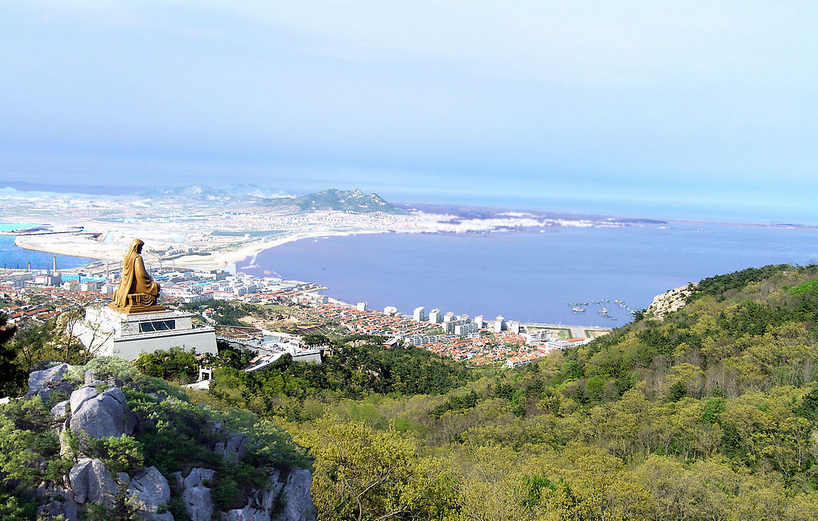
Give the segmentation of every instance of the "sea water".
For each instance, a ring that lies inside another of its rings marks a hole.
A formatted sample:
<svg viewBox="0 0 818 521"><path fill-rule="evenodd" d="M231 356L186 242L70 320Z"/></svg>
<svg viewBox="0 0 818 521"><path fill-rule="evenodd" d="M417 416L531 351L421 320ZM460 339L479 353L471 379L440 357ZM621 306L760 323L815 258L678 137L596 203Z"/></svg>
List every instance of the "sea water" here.
<svg viewBox="0 0 818 521"><path fill-rule="evenodd" d="M804 264L818 263L818 230L676 222L652 226L604 227L553 227L533 230L477 234L376 234L310 239L289 243L262 252L255 260L256 267L246 267L251 259L237 265L239 270L252 275L272 275L317 283L329 287L325 294L352 303L367 302L373 310L395 305L401 313L410 314L418 306L457 314L482 315L488 320L502 314L506 319L527 322L609 326L620 326L631 319L629 311L648 307L655 295L703 278L747 268L779 263Z"/></svg>
<svg viewBox="0 0 818 521"><path fill-rule="evenodd" d="M27 268L30 264L32 269L51 269L53 265L53 258L56 257L58 269L68 269L83 266L90 263L92 259L28 250L15 246L15 236L0 235L0 267L7 268ZM36 225L0 223L0 231L6 231L30 228Z"/></svg>

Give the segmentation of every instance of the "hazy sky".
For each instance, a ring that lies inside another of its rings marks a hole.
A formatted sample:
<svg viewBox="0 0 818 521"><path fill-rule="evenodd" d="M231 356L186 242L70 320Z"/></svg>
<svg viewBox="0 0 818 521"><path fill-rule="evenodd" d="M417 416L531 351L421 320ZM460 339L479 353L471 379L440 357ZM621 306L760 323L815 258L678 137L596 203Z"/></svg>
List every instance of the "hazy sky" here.
<svg viewBox="0 0 818 521"><path fill-rule="evenodd" d="M649 0L504 2L427 0L327 1L12 1L0 3L0 185L18 182L113 186L251 183L299 194L330 187L372 190L393 201L443 201L663 217L732 218L743 220L818 222L818 1Z"/></svg>

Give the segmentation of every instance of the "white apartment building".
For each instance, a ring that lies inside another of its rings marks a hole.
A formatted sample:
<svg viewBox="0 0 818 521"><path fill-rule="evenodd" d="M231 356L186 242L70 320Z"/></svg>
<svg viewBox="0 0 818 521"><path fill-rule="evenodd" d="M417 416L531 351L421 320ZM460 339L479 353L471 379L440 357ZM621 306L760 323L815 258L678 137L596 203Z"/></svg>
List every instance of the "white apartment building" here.
<svg viewBox="0 0 818 521"><path fill-rule="evenodd" d="M503 331L504 325L505 325L504 318L502 315L498 315L495 320L493 330L495 333L499 333Z"/></svg>

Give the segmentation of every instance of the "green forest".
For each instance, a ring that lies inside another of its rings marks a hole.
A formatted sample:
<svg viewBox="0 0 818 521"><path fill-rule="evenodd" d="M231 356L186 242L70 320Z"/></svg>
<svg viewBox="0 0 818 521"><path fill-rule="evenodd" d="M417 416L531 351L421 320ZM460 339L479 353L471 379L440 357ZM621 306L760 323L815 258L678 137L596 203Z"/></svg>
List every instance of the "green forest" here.
<svg viewBox="0 0 818 521"><path fill-rule="evenodd" d="M803 520L818 519L818 266L776 265L709 278L694 286L685 306L661 319L648 315L584 346L560 351L520 369L474 369L414 348L384 349L380 338L355 336L318 339L330 345L322 365L299 364L284 356L275 366L251 373L240 371L249 356L221 345L212 390L187 392L190 402L214 410L246 410L283 428L310 454L313 473L312 495L321 520L649 520ZM192 374L182 351L145 356L134 365L144 373L178 382Z"/></svg>

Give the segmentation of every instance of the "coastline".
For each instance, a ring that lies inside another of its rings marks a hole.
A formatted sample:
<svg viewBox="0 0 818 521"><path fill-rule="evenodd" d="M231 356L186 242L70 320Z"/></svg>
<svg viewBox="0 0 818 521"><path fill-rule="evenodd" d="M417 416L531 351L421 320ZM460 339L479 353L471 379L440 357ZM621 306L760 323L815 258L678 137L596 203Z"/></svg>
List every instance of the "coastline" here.
<svg viewBox="0 0 818 521"><path fill-rule="evenodd" d="M327 230L323 231L294 233L274 240L256 242L244 245L235 250L209 253L205 256L188 255L177 258L172 261L183 267L196 269L221 268L247 260L252 266L259 254L267 250L295 241L314 238L346 236L366 234L389 233L390 230L379 231L369 230L337 232ZM99 243L69 235L18 236L14 244L21 249L103 261L118 261L126 252L128 244ZM148 253L147 257L152 263L160 261ZM55 237L61 238L58 242Z"/></svg>

